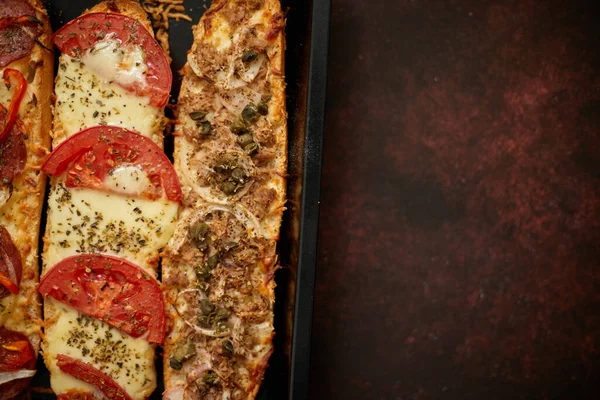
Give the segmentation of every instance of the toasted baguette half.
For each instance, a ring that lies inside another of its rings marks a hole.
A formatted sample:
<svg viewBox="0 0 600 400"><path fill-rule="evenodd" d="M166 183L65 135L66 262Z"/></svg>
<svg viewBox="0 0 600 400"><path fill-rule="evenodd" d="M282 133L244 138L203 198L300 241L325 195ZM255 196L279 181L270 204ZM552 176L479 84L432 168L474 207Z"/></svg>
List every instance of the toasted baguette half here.
<svg viewBox="0 0 600 400"><path fill-rule="evenodd" d="M194 29L194 42L183 70L183 81L179 98L174 158L182 186L184 206L174 235L166 249L163 261L163 285L170 308L171 328L164 350L165 399L253 399L257 394L273 348L274 273L277 268L276 248L286 196L287 136L284 81L285 19L278 0L231 0L213 2Z"/></svg>
<svg viewBox="0 0 600 400"><path fill-rule="evenodd" d="M41 317L40 301L36 289L39 278L38 248L40 221L46 178L40 171L40 167L48 151L50 139L49 129L51 121L51 98L53 83L53 57L51 41L51 27L46 12L40 0L4 1L0 5L0 18L3 22L13 18L18 18L0 31L0 70L0 77L8 70L16 70L28 81L18 111L17 119L12 131L4 140L0 140L0 174L2 178L0 184L0 228L10 237L1 239L0 262L5 265L10 258L6 253L6 241L12 241L18 252L22 270L18 293L12 294L0 285L0 342L4 346L0 356L0 366L9 356L13 357L24 348L10 344L19 342L19 334L28 339L32 358L20 367L24 369L34 369L40 345ZM20 379L0 385L0 399L11 398L28 386L29 379ZM9 78L10 88L0 82L0 103L6 112L17 87L15 78ZM30 36L31 51L26 50L29 46L21 40L23 33ZM21 52L17 59L6 58L7 53ZM7 174L8 170L20 164L21 168ZM7 118L2 118L3 125Z"/></svg>
<svg viewBox="0 0 600 400"><path fill-rule="evenodd" d="M164 198L149 199L133 192L119 191L146 181L144 172L125 170L125 173L108 172L113 189L70 186L66 183L66 172L51 177L47 228L44 238L45 245L42 284L47 276L52 276L59 264L72 257L107 256L120 258L143 270L135 279L156 282L159 253L172 235L180 203ZM51 387L59 397L67 398L92 395L99 398L130 398L136 400L147 399L156 387L155 354L156 342L151 342L145 334L139 336L128 334L122 328L128 321L116 324L103 315L96 316L83 312L68 300L62 301L47 294L44 298L45 334L43 345L45 362L51 374ZM53 150L83 130L102 128L103 135L125 129L136 132L153 141L160 149L163 145L164 105L153 105L147 96L119 84L118 75L125 68L149 68L145 63L148 58L146 48L117 40L106 32L93 48L69 54L61 53L56 79L53 130ZM137 1L110 0L101 3L81 14L101 13L97 22L111 28L111 22L103 19L105 15L119 14L132 20L128 25L132 30L140 24L154 38L153 32L147 16ZM106 274L114 278L109 287L116 293L136 294L138 290L122 282L123 275L110 275L111 265L107 265ZM125 312L132 302L129 297L110 300L114 304L124 304ZM87 368L93 368L94 372L87 375L72 365L82 363ZM75 26L97 26L81 17L74 21ZM109 151L116 157L123 147L114 147ZM150 300L158 304L163 304L159 289L159 296ZM119 62L112 62L114 54L121 54Z"/></svg>

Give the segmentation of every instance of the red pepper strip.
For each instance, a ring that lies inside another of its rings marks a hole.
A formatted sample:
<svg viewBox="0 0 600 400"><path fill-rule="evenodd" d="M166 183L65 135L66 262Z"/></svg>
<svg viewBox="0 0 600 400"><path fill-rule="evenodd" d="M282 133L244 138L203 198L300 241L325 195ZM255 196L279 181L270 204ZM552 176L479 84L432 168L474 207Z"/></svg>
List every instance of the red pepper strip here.
<svg viewBox="0 0 600 400"><path fill-rule="evenodd" d="M8 117L5 121L5 123L0 133L0 140L2 140L11 130L17 118L19 107L27 87L27 82L23 75L17 70L9 68L6 68L3 73L3 78L7 87L10 88L11 84L11 78L17 81L17 82L8 110Z"/></svg>
<svg viewBox="0 0 600 400"><path fill-rule="evenodd" d="M40 25L43 23L35 17L28 15L18 17L4 17L0 18L0 30L15 24L20 25Z"/></svg>
<svg viewBox="0 0 600 400"><path fill-rule="evenodd" d="M18 294L19 292L19 288L7 277L4 274L0 273L0 285L5 287L10 292L14 294Z"/></svg>

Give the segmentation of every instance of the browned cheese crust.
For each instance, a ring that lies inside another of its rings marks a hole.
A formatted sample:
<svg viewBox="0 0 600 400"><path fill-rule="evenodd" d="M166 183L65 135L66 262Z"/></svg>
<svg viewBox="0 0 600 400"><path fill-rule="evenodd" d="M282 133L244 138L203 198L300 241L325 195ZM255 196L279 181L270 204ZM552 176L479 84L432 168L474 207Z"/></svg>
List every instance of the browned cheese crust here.
<svg viewBox="0 0 600 400"><path fill-rule="evenodd" d="M174 158L182 187L184 208L163 260L163 280L172 330L165 344L164 357L165 399L253 399L258 391L272 351L274 288L273 276L277 266L276 248L286 196L287 136L284 73L284 18L278 0L230 0L214 2L194 29L194 42L183 70L183 81L179 99Z"/></svg>
<svg viewBox="0 0 600 400"><path fill-rule="evenodd" d="M51 112L51 97L53 85L53 58L51 38L52 32L47 14L40 0L26 1L35 9L41 32L29 55L12 62L5 67L19 70L28 81L27 88L19 109L18 118L22 123L21 127L22 135L27 151L27 157L24 169L12 180L12 192L7 202L0 205L0 225L6 228L21 255L22 261L22 277L18 295L12 295L0 301L0 326L26 334L29 338L35 353L39 352L41 329L41 309L37 286L39 279L38 246L40 221L46 178L41 172L40 168L48 152L50 140L49 129L52 117ZM3 87L2 103L7 109L10 93Z"/></svg>

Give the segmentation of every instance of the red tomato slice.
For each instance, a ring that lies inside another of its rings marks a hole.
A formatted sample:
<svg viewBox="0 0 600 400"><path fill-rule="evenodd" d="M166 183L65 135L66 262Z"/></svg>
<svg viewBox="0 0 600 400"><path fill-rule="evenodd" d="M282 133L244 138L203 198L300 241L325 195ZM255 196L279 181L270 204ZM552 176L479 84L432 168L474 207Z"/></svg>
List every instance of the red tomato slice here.
<svg viewBox="0 0 600 400"><path fill-rule="evenodd" d="M136 20L120 14L102 13L89 13L69 22L56 32L53 37L53 42L62 52L74 56L79 56L112 33L123 46L139 46L143 49L148 70L146 76L146 84L142 85L138 82L123 87L140 95L150 95L151 103L159 107L164 106L168 101L171 88L172 75L168 61L161 47L145 28Z"/></svg>
<svg viewBox="0 0 600 400"><path fill-rule="evenodd" d="M19 293L19 287L22 275L22 264L20 252L15 245L8 231L2 226L0 226L0 300L8 295L7 291L14 294Z"/></svg>
<svg viewBox="0 0 600 400"><path fill-rule="evenodd" d="M171 163L162 150L151 140L135 132L125 129L107 126L99 126L86 129L74 135L58 146L51 154L42 167L45 173L58 176L67 170L66 187L84 187L100 189L106 189L104 182L106 177L117 167L124 165L132 165L139 166L146 173L153 185L149 190L143 193L144 197L154 199L162 197L164 192L169 200L179 202L181 198L181 190L177 175Z"/></svg>
<svg viewBox="0 0 600 400"><path fill-rule="evenodd" d="M134 337L140 337L148 332L147 340L156 343L163 343L166 328L164 303L160 287L157 281L140 268L123 259L102 254L87 254L64 259L51 269L42 279L38 289L41 294L52 297L75 308L82 313L100 320Z"/></svg>
<svg viewBox="0 0 600 400"><path fill-rule="evenodd" d="M110 376L88 364L70 357L62 354L57 354L57 366L64 372L72 376L95 386L106 395L107 398L113 400L131 400L131 398L124 389L119 386ZM88 397L78 397L77 398L85 399ZM70 399L73 397L67 397Z"/></svg>
<svg viewBox="0 0 600 400"><path fill-rule="evenodd" d="M26 335L22 333L10 330L4 327L0 327L0 372L7 372L25 369L31 370L35 368L36 361L33 349ZM28 386L31 378L24 378L4 383L0 387L0 398L12 398Z"/></svg>

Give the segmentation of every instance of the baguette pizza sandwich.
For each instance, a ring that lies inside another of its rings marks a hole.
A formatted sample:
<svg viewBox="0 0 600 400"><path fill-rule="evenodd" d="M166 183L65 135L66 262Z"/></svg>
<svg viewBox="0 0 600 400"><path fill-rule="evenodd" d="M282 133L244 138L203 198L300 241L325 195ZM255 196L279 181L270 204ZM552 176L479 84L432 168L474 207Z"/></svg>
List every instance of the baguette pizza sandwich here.
<svg viewBox="0 0 600 400"><path fill-rule="evenodd" d="M171 329L164 346L165 399L253 399L257 393L273 349L274 272L277 268L276 248L285 201L287 149L284 73L284 19L278 0L215 0L194 29L194 42L182 71L183 79L179 100L175 137L174 164L182 185L182 208L175 232L166 248L162 266L163 282Z"/></svg>
<svg viewBox="0 0 600 400"><path fill-rule="evenodd" d="M155 40L148 17L136 1L110 0L99 4L64 26L54 34L54 43L61 52L55 85L52 151L42 168L51 176L42 276L38 290L44 295L44 338L42 346L44 359L51 375L51 387L60 399L146 399L157 386L155 366L155 347L163 342L166 330L164 302L157 276L159 253L171 236L178 213L181 191L175 170L163 151L164 106L168 101L172 78L167 58Z"/></svg>
<svg viewBox="0 0 600 400"><path fill-rule="evenodd" d="M53 85L53 55L51 49L51 27L45 10L39 0L1 0L0 5L0 89L0 400L9 399L14 397L29 385L30 378L35 372L36 360L40 345L41 311L39 296L36 289L39 276L38 249L40 220L46 176L39 170L48 151L50 139L51 105L50 99Z"/></svg>

